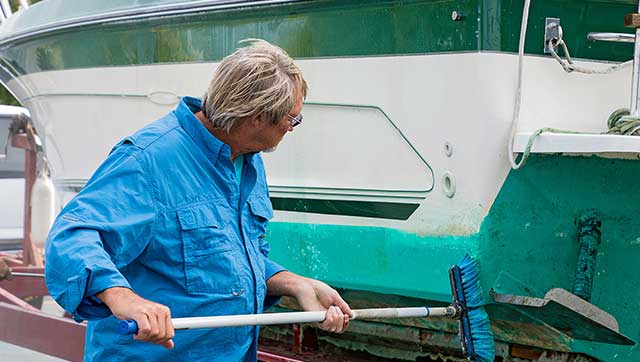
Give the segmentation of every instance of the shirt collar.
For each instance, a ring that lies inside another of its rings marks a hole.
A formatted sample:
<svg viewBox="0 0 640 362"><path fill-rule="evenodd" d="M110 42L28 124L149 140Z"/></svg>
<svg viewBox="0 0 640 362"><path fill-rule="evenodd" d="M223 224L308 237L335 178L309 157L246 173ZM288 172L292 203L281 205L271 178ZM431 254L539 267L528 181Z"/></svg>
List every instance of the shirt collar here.
<svg viewBox="0 0 640 362"><path fill-rule="evenodd" d="M221 141L208 131L195 115L202 107L202 103L200 99L192 97L184 96L181 100L175 111L175 113L181 126L194 141L203 151L211 161L215 163L219 156L220 152L224 150L226 157L230 157L230 147ZM245 155L245 160L255 167L257 158L255 156L259 153L249 153Z"/></svg>
<svg viewBox="0 0 640 362"><path fill-rule="evenodd" d="M181 126L194 141L203 151L211 161L215 163L223 146L230 148L209 132L194 114L201 110L202 104L200 99L186 96L182 98L175 111L175 113Z"/></svg>

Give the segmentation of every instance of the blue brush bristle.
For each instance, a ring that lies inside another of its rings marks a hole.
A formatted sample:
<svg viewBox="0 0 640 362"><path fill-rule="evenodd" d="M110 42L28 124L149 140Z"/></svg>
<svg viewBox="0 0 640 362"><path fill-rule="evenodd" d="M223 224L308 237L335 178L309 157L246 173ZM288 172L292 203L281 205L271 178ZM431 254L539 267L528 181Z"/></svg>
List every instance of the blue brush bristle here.
<svg viewBox="0 0 640 362"><path fill-rule="evenodd" d="M467 311L471 327L471 336L474 347L474 356L477 362L493 362L495 354L495 346L492 332L491 332L489 319L487 314L483 307L469 309Z"/></svg>
<svg viewBox="0 0 640 362"><path fill-rule="evenodd" d="M466 255L458 265L460 267L462 283L467 306L469 308L479 307L483 305L482 290L479 281L479 270L477 261L468 255Z"/></svg>
<svg viewBox="0 0 640 362"><path fill-rule="evenodd" d="M490 362L494 361L495 351L494 339L490 327L490 322L487 314L483 306L483 294L479 280L479 270L477 261L468 255L466 255L458 265L460 269L462 282L462 287L467 308L467 315L469 320L473 350L473 356L477 362Z"/></svg>

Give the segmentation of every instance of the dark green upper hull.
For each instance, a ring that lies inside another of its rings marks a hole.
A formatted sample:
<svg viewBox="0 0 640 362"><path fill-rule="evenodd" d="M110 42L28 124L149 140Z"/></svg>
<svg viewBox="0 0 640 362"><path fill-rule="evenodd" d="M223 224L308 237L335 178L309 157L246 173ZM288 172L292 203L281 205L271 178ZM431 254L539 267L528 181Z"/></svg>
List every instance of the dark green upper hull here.
<svg viewBox="0 0 640 362"><path fill-rule="evenodd" d="M248 38L262 38L280 45L297 58L399 55L482 51L517 52L523 1L503 0L443 1L338 1L320 0L203 11L169 16L113 20L106 19L98 24L86 25L48 32L40 30L30 35L27 30L38 26L25 20L30 14L18 14L11 24L0 29L0 56L8 71L15 76L43 71L78 68L184 62L218 61L237 47L240 40ZM635 11L633 1L599 1L557 0L553 1L532 1L525 51L530 54L543 54L544 18L560 17L564 28L564 38L575 58L622 61L632 58L633 44L587 42L586 33L594 31L631 32L623 27L623 15ZM55 25L55 11L48 19L45 15L54 5L57 10L66 1L37 3L30 11L38 14L37 18ZM461 21L452 21L451 14L454 10L463 13Z"/></svg>

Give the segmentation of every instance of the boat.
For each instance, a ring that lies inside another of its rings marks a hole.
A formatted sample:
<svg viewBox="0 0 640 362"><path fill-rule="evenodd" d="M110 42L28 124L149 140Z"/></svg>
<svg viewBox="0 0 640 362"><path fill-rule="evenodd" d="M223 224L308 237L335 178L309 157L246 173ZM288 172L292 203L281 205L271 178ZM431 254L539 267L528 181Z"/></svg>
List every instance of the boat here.
<svg viewBox="0 0 640 362"><path fill-rule="evenodd" d="M23 114L24 109L20 107L1 105L0 108L0 200L2 200L2 206L0 209L0 251L5 250L14 250L19 248L20 242L23 235L22 220L24 200L24 156L18 151L8 146L8 136L10 127L15 118ZM5 141L7 141L7 147L4 147Z"/></svg>
<svg viewBox="0 0 640 362"><path fill-rule="evenodd" d="M635 30L625 27L624 16L638 11L638 3L626 0L578 1L521 1L491 0L449 1L421 0L213 1L147 0L143 1L47 0L15 12L0 25L0 81L29 111L43 145L61 205L74 197L117 141L172 110L183 95L202 95L217 63L248 38L261 38L283 47L302 69L310 87L304 110L305 122L272 153L264 154L274 215L267 237L271 245L271 258L300 274L322 280L337 288L353 307L444 305L452 300L447 270L467 253L478 259L482 285L496 343L497 361L640 361L633 339L640 335L640 316L634 312L640 297L640 275L634 268L640 259L640 195L634 188L640 174L640 138L631 134L611 134L618 121L633 121L638 109L637 66L633 67ZM414 319L356 323L341 337L308 328L274 327L263 329L264 345L296 336L299 346L334 355L367 355L374 359L462 361L455 321ZM296 305L285 299L277 309L294 309Z"/></svg>

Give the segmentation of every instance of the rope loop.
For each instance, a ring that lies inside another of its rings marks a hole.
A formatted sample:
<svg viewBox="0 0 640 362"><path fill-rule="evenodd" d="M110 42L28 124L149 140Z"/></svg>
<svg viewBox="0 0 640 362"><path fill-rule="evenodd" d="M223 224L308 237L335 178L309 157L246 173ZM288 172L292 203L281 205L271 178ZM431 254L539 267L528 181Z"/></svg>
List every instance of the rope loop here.
<svg viewBox="0 0 640 362"><path fill-rule="evenodd" d="M582 67L575 65L568 48L562 37L558 39L554 38L547 42L549 50L551 54L567 73L576 72L586 74L609 74L622 69L632 64L634 60L631 60L602 69L598 69ZM562 59L555 50L555 46L561 47L566 60Z"/></svg>

